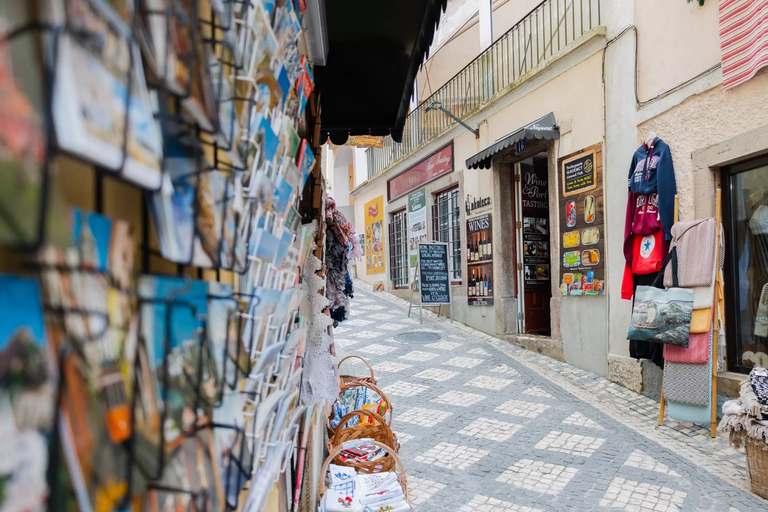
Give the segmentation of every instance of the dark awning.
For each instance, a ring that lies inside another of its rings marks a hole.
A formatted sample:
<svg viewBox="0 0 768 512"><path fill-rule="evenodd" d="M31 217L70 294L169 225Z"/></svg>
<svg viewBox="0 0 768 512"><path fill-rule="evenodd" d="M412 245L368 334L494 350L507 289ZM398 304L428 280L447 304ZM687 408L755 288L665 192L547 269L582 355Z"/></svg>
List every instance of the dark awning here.
<svg viewBox="0 0 768 512"><path fill-rule="evenodd" d="M470 169L491 169L491 164L492 156L523 139L543 139L554 140L559 139L559 128L556 123L555 117L553 113L549 113L543 117L503 137L489 147L466 160L466 167Z"/></svg>
<svg viewBox="0 0 768 512"><path fill-rule="evenodd" d="M346 142L348 135L391 135L396 142L401 141L403 129L417 72L429 50L441 14L448 0L394 0L382 1L360 0L334 0L325 2L329 49L326 66L315 66L316 85L320 95L321 109L321 141L329 137L333 143L340 145Z"/></svg>

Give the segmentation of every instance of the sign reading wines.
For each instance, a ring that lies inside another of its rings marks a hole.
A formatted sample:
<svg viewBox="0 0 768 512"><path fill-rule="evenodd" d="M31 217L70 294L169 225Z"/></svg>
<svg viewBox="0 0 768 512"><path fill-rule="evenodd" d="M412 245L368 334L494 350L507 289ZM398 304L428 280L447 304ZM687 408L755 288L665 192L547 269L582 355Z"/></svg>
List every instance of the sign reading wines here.
<svg viewBox="0 0 768 512"><path fill-rule="evenodd" d="M566 197L595 189L597 185L596 179L595 150L590 150L564 160L561 165L562 171L562 186L563 196Z"/></svg>
<svg viewBox="0 0 768 512"><path fill-rule="evenodd" d="M448 258L447 243L419 243L418 247L419 257L419 279L420 285L419 292L422 305L430 305L451 304L450 275L448 264Z"/></svg>

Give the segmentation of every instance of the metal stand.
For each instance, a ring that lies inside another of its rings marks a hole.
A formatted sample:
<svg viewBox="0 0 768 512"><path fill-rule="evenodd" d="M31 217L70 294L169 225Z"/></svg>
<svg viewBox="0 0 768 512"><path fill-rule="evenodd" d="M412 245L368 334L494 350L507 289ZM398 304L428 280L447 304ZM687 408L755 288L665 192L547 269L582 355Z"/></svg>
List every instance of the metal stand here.
<svg viewBox="0 0 768 512"><path fill-rule="evenodd" d="M423 314L422 316L423 307L421 303L420 284L418 279L419 275L419 269L418 264L415 270L414 279L412 283L410 284L412 293L411 301L409 301L408 317L410 318L411 310L414 305L413 300L413 295L414 293L418 295L419 301L418 308L419 306L419 318L420 324L423 324Z"/></svg>

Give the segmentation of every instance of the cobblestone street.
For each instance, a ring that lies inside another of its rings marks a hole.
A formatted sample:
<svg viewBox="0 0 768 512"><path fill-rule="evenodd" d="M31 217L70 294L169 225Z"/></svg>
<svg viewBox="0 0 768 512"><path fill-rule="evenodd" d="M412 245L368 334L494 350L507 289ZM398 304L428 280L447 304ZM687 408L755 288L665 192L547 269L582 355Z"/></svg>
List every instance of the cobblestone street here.
<svg viewBox="0 0 768 512"><path fill-rule="evenodd" d="M412 506L420 512L473 512L625 510L630 511L709 511L744 512L768 509L768 503L749 493L744 453L730 448L724 435L712 440L704 428L667 420L662 428L657 425L658 403L580 369L522 349L426 311L423 325L419 325L417 309L408 319L406 302L384 292L373 293L370 286L358 281L348 320L334 331L339 357L356 353L370 360L380 386L393 402L394 427L401 444L400 454L406 467Z"/></svg>

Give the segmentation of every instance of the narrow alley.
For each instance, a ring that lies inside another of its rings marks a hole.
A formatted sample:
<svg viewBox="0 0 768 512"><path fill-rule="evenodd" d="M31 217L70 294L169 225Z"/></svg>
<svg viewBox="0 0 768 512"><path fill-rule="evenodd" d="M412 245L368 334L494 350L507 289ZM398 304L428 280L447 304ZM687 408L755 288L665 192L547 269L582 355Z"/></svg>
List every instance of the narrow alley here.
<svg viewBox="0 0 768 512"><path fill-rule="evenodd" d="M745 489L747 478L743 452L729 447L725 435L711 440L707 428L668 419L662 427L657 426L658 403L576 367L518 348L480 332L425 311L424 323L420 326L417 311L408 318L407 302L358 281L350 310L350 319L334 330L339 359L352 353L365 357L372 366L379 385L393 403L393 428L401 444L400 454L407 469L412 507L421 512L473 512L625 510L630 511L711 511L742 512L765 509L768 504ZM347 361L341 369L365 374L360 362Z"/></svg>

